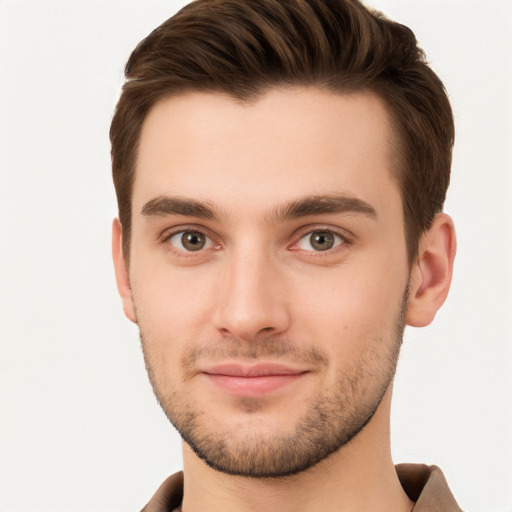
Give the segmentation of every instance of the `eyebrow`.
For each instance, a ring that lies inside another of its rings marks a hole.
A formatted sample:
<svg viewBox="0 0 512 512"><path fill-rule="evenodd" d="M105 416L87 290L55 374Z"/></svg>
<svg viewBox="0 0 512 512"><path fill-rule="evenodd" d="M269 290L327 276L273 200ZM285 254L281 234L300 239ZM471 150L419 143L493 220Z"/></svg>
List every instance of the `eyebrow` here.
<svg viewBox="0 0 512 512"><path fill-rule="evenodd" d="M267 217L268 222L272 224L305 217L326 214L360 214L374 218L378 217L374 207L365 201L354 196L343 194L337 194L335 195L314 195L288 202L278 208Z"/></svg>
<svg viewBox="0 0 512 512"><path fill-rule="evenodd" d="M154 217L159 217L173 215L191 216L214 221L218 220L218 216L213 207L210 203L186 198L164 196L160 196L148 201L143 207L141 211L143 216Z"/></svg>
<svg viewBox="0 0 512 512"><path fill-rule="evenodd" d="M279 206L265 216L265 220L270 224L276 224L295 219L324 214L360 214L374 218L378 217L375 208L365 201L354 196L343 194L333 195L314 195L287 202ZM152 217L159 217L175 215L189 216L218 222L221 217L227 218L227 215L220 215L211 203L187 198L165 196L161 196L150 200L143 207L141 211L143 216Z"/></svg>

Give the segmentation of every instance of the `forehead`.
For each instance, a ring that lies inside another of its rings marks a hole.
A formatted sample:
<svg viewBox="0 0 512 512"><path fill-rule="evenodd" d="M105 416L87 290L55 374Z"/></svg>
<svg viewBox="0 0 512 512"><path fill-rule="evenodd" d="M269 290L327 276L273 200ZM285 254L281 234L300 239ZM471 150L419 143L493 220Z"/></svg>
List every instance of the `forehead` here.
<svg viewBox="0 0 512 512"><path fill-rule="evenodd" d="M232 207L268 206L274 203L307 194L350 193L375 204L387 200L401 202L391 168L392 130L385 104L378 97L370 93L337 94L313 88L284 88L269 91L252 102L241 102L228 95L193 92L169 97L159 101L150 111L142 127L136 169L133 197L133 211L137 212L147 200L160 195L181 195ZM385 191L394 196L385 198Z"/></svg>

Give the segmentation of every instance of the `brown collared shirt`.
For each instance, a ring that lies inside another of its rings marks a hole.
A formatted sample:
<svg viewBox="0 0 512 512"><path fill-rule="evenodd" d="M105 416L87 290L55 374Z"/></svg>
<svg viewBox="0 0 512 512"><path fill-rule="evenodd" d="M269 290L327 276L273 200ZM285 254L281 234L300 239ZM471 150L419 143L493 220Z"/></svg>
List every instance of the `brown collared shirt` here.
<svg viewBox="0 0 512 512"><path fill-rule="evenodd" d="M404 490L411 500L415 502L412 512L462 512L449 489L442 471L436 466L430 466L419 464L397 464L396 469L399 479ZM167 478L141 512L171 512L180 510L183 491L183 473L179 472Z"/></svg>

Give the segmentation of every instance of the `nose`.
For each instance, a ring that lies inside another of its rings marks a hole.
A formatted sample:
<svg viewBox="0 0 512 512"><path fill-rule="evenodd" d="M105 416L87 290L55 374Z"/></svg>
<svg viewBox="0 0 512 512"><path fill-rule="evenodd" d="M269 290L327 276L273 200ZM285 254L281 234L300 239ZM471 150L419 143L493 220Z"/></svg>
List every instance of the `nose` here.
<svg viewBox="0 0 512 512"><path fill-rule="evenodd" d="M242 341L254 341L263 337L270 337L282 334L288 329L290 322L290 316L285 294L284 278L277 265L268 255L258 254L254 251L247 251L243 254L234 254L226 263L225 271L219 277L220 284L214 319L214 326L222 335L232 337Z"/></svg>

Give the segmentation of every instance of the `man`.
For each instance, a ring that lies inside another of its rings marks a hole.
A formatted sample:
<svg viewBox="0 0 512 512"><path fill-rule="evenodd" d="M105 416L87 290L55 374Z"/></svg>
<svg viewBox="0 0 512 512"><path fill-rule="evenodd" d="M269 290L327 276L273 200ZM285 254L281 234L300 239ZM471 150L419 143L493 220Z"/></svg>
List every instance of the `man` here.
<svg viewBox="0 0 512 512"><path fill-rule="evenodd" d="M161 407L183 438L184 472L166 480L144 511L392 511L459 510L438 467L393 465L390 452L389 419L393 379L405 325L428 326L446 298L451 280L456 241L452 221L442 210L449 178L454 131L451 111L442 83L426 64L411 31L352 0L196 0L155 30L133 51L126 68L126 80L111 127L113 172L120 215L113 225L113 251L118 287L127 317L139 326L148 374Z"/></svg>

